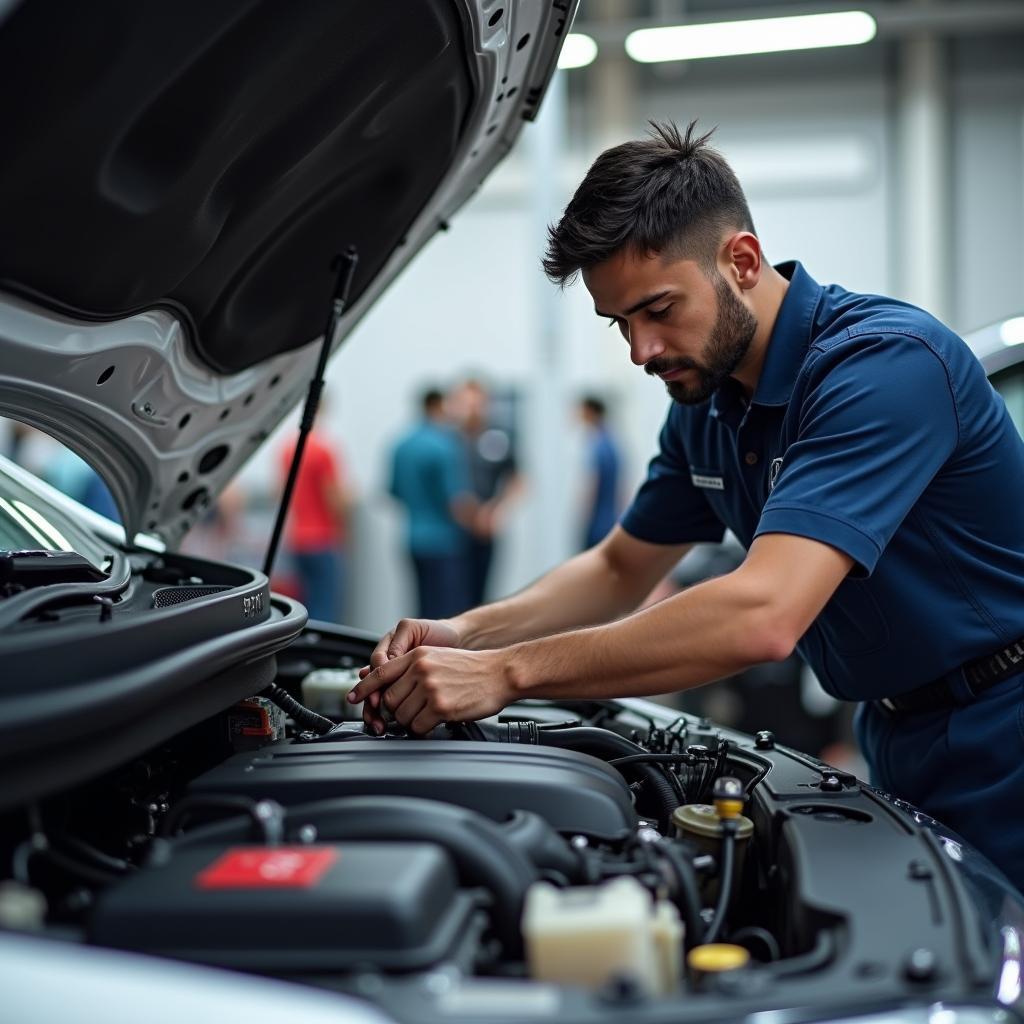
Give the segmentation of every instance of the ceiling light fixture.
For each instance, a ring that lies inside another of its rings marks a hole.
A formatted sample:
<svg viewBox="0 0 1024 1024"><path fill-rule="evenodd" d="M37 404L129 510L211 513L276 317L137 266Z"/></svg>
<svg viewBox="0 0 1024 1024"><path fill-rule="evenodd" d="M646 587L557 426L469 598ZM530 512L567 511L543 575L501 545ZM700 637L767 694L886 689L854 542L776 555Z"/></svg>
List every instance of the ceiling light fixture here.
<svg viewBox="0 0 1024 1024"><path fill-rule="evenodd" d="M877 30L875 19L863 10L842 12L641 29L628 34L625 43L626 53L637 62L652 63L863 44L874 38Z"/></svg>
<svg viewBox="0 0 1024 1024"><path fill-rule="evenodd" d="M569 33L566 38L559 56L558 69L574 69L584 67L592 63L597 56L598 48L596 41L590 36L582 33Z"/></svg>

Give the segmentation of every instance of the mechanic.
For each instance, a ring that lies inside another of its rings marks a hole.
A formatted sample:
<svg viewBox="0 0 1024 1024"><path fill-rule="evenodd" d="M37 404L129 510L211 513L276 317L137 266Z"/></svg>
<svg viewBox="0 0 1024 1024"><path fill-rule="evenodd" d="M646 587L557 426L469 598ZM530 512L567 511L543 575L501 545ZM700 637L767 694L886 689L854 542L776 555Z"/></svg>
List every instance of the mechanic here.
<svg viewBox="0 0 1024 1024"><path fill-rule="evenodd" d="M364 700L367 726L383 732L381 703L399 722L422 734L444 720L482 719L519 698L603 698L650 695L693 687L799 651L832 695L861 703L857 731L876 785L908 800L962 834L1024 889L1024 522L1024 445L977 360L958 336L922 310L895 300L817 284L799 263L767 264L739 183L724 159L694 132L656 123L650 137L611 148L596 159L549 238L544 270L563 287L580 272L598 313L623 334L633 363L664 381L673 401L647 476L619 525L601 543L556 568L517 595L442 621L403 620L379 642L351 700ZM694 542L720 541L728 526L748 550L741 567L639 612L633 609Z"/></svg>

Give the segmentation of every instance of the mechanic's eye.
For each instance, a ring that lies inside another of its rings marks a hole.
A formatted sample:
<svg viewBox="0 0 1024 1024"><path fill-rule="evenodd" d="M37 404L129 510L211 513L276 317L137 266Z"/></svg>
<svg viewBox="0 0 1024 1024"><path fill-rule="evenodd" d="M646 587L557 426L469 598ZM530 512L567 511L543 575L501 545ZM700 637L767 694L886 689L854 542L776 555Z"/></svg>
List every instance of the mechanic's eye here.
<svg viewBox="0 0 1024 1024"><path fill-rule="evenodd" d="M657 309L648 309L649 316L654 319L661 319L667 314L672 307L673 303L670 303L664 307Z"/></svg>

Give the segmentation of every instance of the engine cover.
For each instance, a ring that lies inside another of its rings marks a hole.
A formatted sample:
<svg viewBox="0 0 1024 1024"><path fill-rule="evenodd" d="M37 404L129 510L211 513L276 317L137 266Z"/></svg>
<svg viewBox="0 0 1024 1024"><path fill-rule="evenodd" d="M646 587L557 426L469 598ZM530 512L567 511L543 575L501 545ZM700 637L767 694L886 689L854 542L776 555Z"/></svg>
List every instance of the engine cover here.
<svg viewBox="0 0 1024 1024"><path fill-rule="evenodd" d="M175 851L164 864L148 867L106 891L98 901L90 925L90 939L98 944L157 953L228 967L286 973L345 969L369 961L386 970L425 969L450 957L459 935L471 926L476 906L473 895L457 888L456 872L446 851L433 844L351 842L317 846L205 847Z"/></svg>
<svg viewBox="0 0 1024 1024"><path fill-rule="evenodd" d="M382 795L417 797L443 801L477 811L500 823L517 810L534 811L559 832L577 832L613 841L636 827L636 818L627 784L619 773L591 755L549 747L461 741L412 741L398 739L309 744L279 743L236 756L193 781L188 790L192 794L237 794L259 799L274 799L287 806L337 797Z"/></svg>

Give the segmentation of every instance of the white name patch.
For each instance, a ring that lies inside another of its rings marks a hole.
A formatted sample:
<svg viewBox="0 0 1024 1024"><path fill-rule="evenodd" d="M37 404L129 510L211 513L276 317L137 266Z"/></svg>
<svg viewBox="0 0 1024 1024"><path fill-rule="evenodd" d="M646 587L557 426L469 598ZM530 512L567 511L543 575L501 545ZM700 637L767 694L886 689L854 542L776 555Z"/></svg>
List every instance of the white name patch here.
<svg viewBox="0 0 1024 1024"><path fill-rule="evenodd" d="M724 481L722 477L695 473L691 473L691 478L694 485L701 488L705 489L724 490Z"/></svg>

